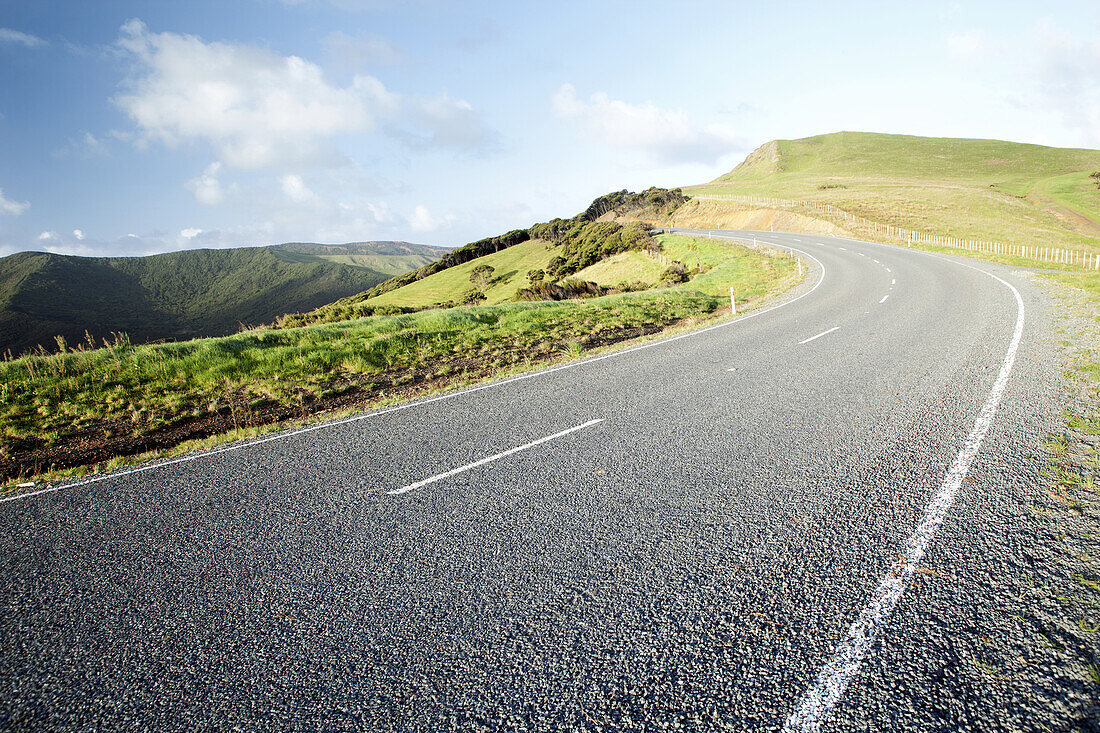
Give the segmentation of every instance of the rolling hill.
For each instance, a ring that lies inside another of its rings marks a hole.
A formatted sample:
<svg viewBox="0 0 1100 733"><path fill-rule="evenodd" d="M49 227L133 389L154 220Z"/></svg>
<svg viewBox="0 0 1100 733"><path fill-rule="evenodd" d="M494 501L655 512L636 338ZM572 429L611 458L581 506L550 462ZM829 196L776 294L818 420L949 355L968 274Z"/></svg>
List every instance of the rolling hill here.
<svg viewBox="0 0 1100 733"><path fill-rule="evenodd" d="M1092 174L1100 170L1100 150L1067 149L992 140L940 138L849 132L842 132L794 140L776 140L759 147L732 171L707 184L684 188L687 195L734 194L829 204L875 222L951 237L1100 251L1100 189ZM715 207L706 202L697 202L676 212L684 221Z"/></svg>
<svg viewBox="0 0 1100 733"><path fill-rule="evenodd" d="M93 258L35 252L19 253L0 259L0 351L18 354L41 345L56 350L58 335L71 344L84 341L86 332L98 341L114 332L126 332L133 342L234 334L242 323L252 325L270 322L282 314L313 308L368 288L399 273L439 259L448 249L396 242L336 245L296 244L217 250L194 250L141 257Z"/></svg>
<svg viewBox="0 0 1100 733"><path fill-rule="evenodd" d="M614 255L623 254L618 269L597 271L603 287L640 279L621 263L628 260L652 276L653 260L646 260L643 249L657 246L639 222L664 219L687 200L679 190L651 188L638 194L622 190L596 198L588 208L570 219L556 219L474 242L446 254L439 260L308 313L296 314L280 322L289 327L319 322L331 322L380 313L477 303L496 304L518 299L558 299L545 293L521 293L533 286L530 274L537 273L537 282L556 282L576 277L587 268ZM486 282L477 288L470 277L477 268L491 268ZM661 282L657 276L637 284L651 286ZM623 276L619 281L607 281L611 274Z"/></svg>

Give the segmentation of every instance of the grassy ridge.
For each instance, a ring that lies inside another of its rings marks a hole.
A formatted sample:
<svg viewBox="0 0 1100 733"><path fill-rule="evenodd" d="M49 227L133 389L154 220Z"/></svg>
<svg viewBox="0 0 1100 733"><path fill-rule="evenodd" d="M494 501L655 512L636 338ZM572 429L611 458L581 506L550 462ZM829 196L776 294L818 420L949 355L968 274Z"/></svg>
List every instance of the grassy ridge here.
<svg viewBox="0 0 1100 733"><path fill-rule="evenodd" d="M747 301L792 284L792 263L719 242L691 243L679 236L669 246L692 248L714 261L709 270L698 274L694 282L679 287L576 301L507 303L433 310L284 329L261 329L231 336L165 344L133 345L122 339L105 348L23 358L0 363L0 468L5 476L42 471L51 464L50 456L74 452L82 441L159 434L220 416L222 429L259 424L272 406L302 407L356 392L364 405L398 391L436 388L506 370L537 365L716 312L727 302L717 281L735 283Z"/></svg>
<svg viewBox="0 0 1100 733"><path fill-rule="evenodd" d="M685 189L686 194L729 193L828 203L865 218L885 224L954 237L1054 247L1067 247L1100 253L1100 192L1088 174L1100 170L1100 150L1066 149L988 140L948 139L846 132L801 139L775 141L759 148L734 170L710 183Z"/></svg>
<svg viewBox="0 0 1100 733"><path fill-rule="evenodd" d="M0 354L8 349L17 354L41 344L54 350L58 334L71 344L85 341L87 332L98 342L113 332L126 332L134 342L230 334L238 330L241 323L252 325L269 322L284 313L316 307L386 280L392 273L328 261L326 257L367 256L367 245L347 245L332 248L316 245L284 245L276 247L194 250L143 257L94 258L27 252L0 259ZM425 252L404 251L397 257L418 259L433 254L436 248L424 248ZM312 253L308 248L323 249L325 254Z"/></svg>
<svg viewBox="0 0 1100 733"><path fill-rule="evenodd" d="M450 302L461 302L465 295L474 288L470 278L471 271L478 266L490 266L494 268L493 281L484 291L486 304L495 304L511 300L518 290L527 285L527 271L544 268L554 255L550 244L536 238L455 266L371 299L372 304L378 306L391 305L409 307L423 307Z"/></svg>

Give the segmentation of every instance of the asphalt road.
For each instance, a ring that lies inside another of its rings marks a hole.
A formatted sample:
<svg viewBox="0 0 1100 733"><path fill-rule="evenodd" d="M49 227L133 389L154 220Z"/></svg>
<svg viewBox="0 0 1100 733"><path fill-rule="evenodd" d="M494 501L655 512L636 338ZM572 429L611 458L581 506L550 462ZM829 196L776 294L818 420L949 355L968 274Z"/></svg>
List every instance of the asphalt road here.
<svg viewBox="0 0 1100 733"><path fill-rule="evenodd" d="M1003 610L1025 573L1034 541L1022 519L1042 465L1037 446L1058 418L1054 355L1043 296L1008 269L885 246L812 236L758 233L759 240L797 247L812 265L805 285L763 310L699 332L323 427L0 504L0 629L0 725L27 729L692 730L963 730L1070 728L1090 701L1088 690L1039 658L1005 682L986 664L1031 630ZM991 425L922 557L902 558L995 392L1021 314L1012 284L1027 312L1016 357ZM852 648L853 629L882 595L883 582L904 591L873 625L833 702L814 693ZM803 715L810 696L820 717Z"/></svg>

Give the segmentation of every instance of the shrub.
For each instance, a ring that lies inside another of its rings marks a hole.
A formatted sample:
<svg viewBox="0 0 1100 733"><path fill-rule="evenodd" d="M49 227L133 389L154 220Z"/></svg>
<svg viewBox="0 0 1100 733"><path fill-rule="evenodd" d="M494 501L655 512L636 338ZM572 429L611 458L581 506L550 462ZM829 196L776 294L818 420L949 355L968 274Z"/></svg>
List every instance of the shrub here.
<svg viewBox="0 0 1100 733"><path fill-rule="evenodd" d="M661 277L662 285L669 286L687 282L689 278L689 274L685 266L682 263L676 262L665 270Z"/></svg>

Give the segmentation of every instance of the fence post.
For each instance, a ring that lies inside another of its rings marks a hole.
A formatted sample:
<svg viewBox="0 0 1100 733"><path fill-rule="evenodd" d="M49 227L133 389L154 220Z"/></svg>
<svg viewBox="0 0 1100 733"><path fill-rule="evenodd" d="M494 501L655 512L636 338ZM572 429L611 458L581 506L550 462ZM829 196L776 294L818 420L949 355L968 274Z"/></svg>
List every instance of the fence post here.
<svg viewBox="0 0 1100 733"><path fill-rule="evenodd" d="M731 315L735 316L736 314L735 294L734 287L730 285Z"/></svg>

